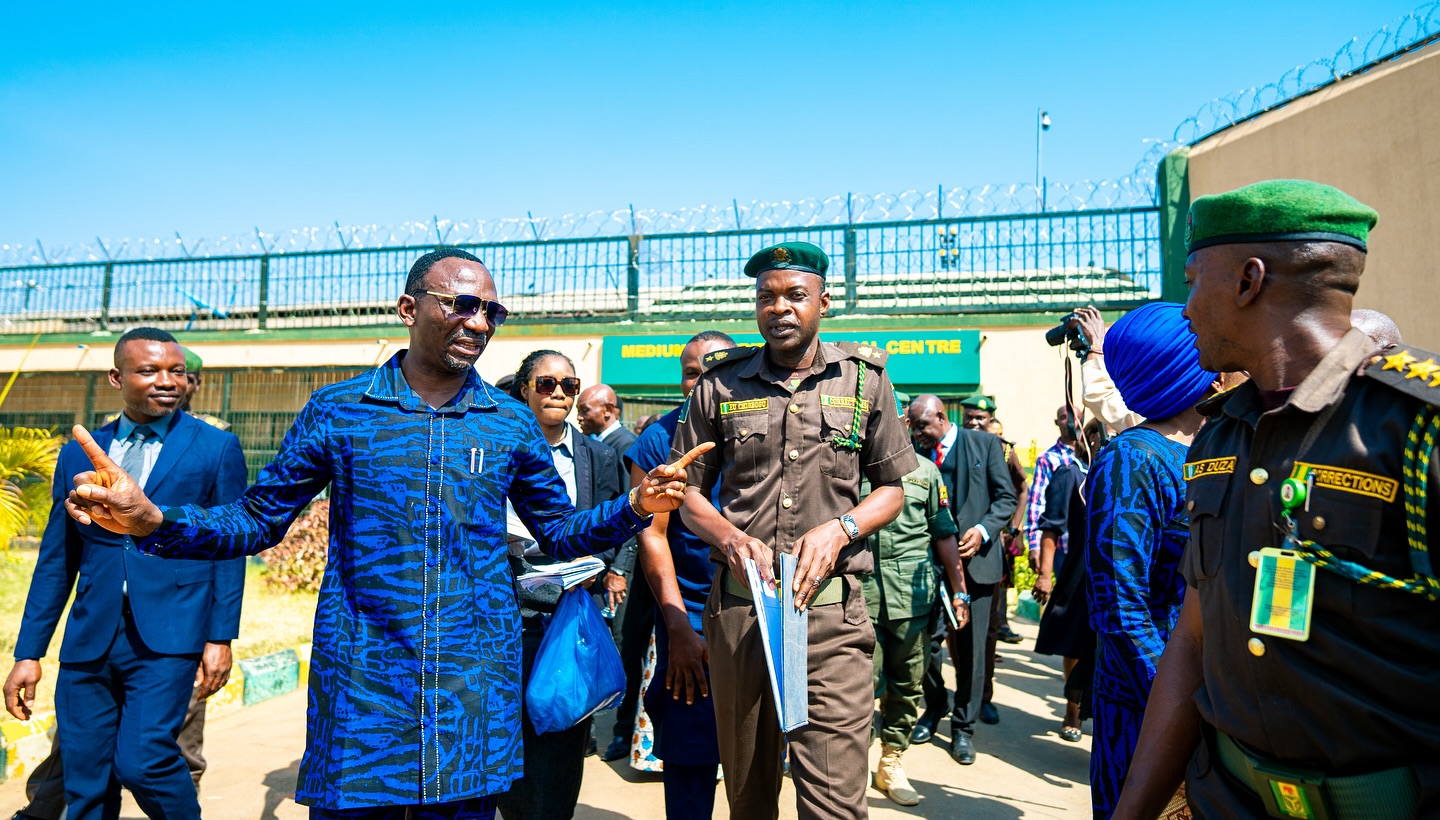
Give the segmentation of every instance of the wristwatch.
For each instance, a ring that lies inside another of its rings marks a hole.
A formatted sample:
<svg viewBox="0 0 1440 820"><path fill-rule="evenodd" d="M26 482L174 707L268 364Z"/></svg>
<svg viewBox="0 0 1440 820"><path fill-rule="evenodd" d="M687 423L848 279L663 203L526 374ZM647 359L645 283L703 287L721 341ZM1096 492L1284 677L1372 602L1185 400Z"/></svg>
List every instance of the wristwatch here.
<svg viewBox="0 0 1440 820"><path fill-rule="evenodd" d="M842 515L837 519L841 524L847 535L852 542L860 537L860 529L853 516L847 513Z"/></svg>

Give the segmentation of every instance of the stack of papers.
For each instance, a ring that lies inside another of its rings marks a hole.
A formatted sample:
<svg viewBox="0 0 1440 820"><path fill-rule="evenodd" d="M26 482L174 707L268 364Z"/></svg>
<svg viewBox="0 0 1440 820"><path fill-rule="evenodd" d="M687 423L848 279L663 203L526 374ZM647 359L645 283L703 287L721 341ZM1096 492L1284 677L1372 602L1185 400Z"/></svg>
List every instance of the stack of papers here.
<svg viewBox="0 0 1440 820"><path fill-rule="evenodd" d="M546 585L558 585L567 591L605 570L605 565L602 560L593 556L586 556L573 561L544 565L518 577L519 585L528 591L534 591Z"/></svg>
<svg viewBox="0 0 1440 820"><path fill-rule="evenodd" d="M744 562L749 587L754 597L757 620L761 635L777 714L782 731L789 732L808 724L808 612L796 611L793 584L797 561L792 554L780 553L780 589L773 589L761 581L757 566L750 558Z"/></svg>

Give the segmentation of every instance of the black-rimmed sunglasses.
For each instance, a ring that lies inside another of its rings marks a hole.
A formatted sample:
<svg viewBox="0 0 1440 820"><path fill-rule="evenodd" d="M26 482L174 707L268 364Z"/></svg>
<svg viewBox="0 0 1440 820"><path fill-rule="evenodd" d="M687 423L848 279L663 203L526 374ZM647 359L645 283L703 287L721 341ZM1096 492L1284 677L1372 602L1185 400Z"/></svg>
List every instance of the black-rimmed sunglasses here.
<svg viewBox="0 0 1440 820"><path fill-rule="evenodd" d="M446 309L449 316L467 319L471 319L483 311L487 322L493 329L503 325L508 317L508 310L499 302L468 294L453 294L423 290L413 292L412 297L424 294L434 296Z"/></svg>
<svg viewBox="0 0 1440 820"><path fill-rule="evenodd" d="M553 376L539 376L531 380L530 385L539 393L545 395L553 394L557 386L561 388L566 396L574 397L580 392L581 380L577 377L571 377L557 378Z"/></svg>

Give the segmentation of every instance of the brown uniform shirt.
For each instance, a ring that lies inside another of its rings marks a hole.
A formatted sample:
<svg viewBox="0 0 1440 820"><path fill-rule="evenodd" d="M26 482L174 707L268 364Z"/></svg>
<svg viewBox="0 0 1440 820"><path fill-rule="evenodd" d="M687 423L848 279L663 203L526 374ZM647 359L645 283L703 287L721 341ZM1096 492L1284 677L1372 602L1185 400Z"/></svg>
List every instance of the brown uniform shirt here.
<svg viewBox="0 0 1440 820"><path fill-rule="evenodd" d="M739 348L715 352L706 357L708 370L696 386L682 412L672 451L681 455L702 442L713 441L718 446L695 461L687 471L688 483L708 495L720 480L719 510L731 524L779 552L793 553L795 542L806 532L853 509L859 503L861 472L876 486L891 484L916 468L917 462L906 430L898 418L892 386L883 368L888 354L872 346L821 342L813 365L795 387L770 364L764 348ZM872 572L872 555L861 538L841 551L833 575ZM859 450L836 448L831 441L849 436L855 416L857 385L862 365L866 371L860 407ZM711 560L725 566L727 556L712 546Z"/></svg>
<svg viewBox="0 0 1440 820"><path fill-rule="evenodd" d="M1372 360L1373 341L1352 330L1278 409L1266 413L1259 390L1250 382L1200 408L1211 416L1194 441L1185 468L1191 535L1182 570L1202 609L1204 683L1194 696L1203 720L1270 759L1336 776L1358 774L1397 766L1416 765L1429 809L1440 810L1440 697L1440 605L1412 593L1362 585L1327 569L1316 569L1310 638L1304 642L1251 633L1249 626L1256 571L1247 559L1251 551L1282 546L1280 486L1299 462L1313 466L1309 505L1296 512L1297 536L1327 548L1339 557L1404 580L1414 576L1407 538L1402 456L1408 431L1419 410L1440 398L1427 379L1401 379L1394 369L1381 373L1385 360L1369 364L1370 377L1356 376L1357 367ZM1218 814L1232 814L1222 778L1210 777L1190 797ZM1440 526L1440 460L1430 462L1428 531Z"/></svg>

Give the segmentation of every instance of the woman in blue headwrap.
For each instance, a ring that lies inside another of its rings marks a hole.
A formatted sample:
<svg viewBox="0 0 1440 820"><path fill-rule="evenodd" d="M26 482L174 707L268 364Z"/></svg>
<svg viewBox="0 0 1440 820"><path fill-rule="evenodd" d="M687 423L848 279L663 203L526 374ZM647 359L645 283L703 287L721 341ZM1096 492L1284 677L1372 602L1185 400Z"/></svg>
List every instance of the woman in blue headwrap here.
<svg viewBox="0 0 1440 820"><path fill-rule="evenodd" d="M1097 455L1089 471L1088 537L1086 547L1090 620L1098 638L1092 705L1094 728L1091 764L1092 802L1095 818L1108 818L1114 810L1130 764L1159 658L1178 617L1185 589L1179 566L1188 535L1183 470L1186 451L1204 419L1193 407L1211 391L1218 375L1200 368L1193 334L1179 304L1153 303L1123 316L1105 336L1107 367L1126 405L1148 420L1121 433Z"/></svg>

